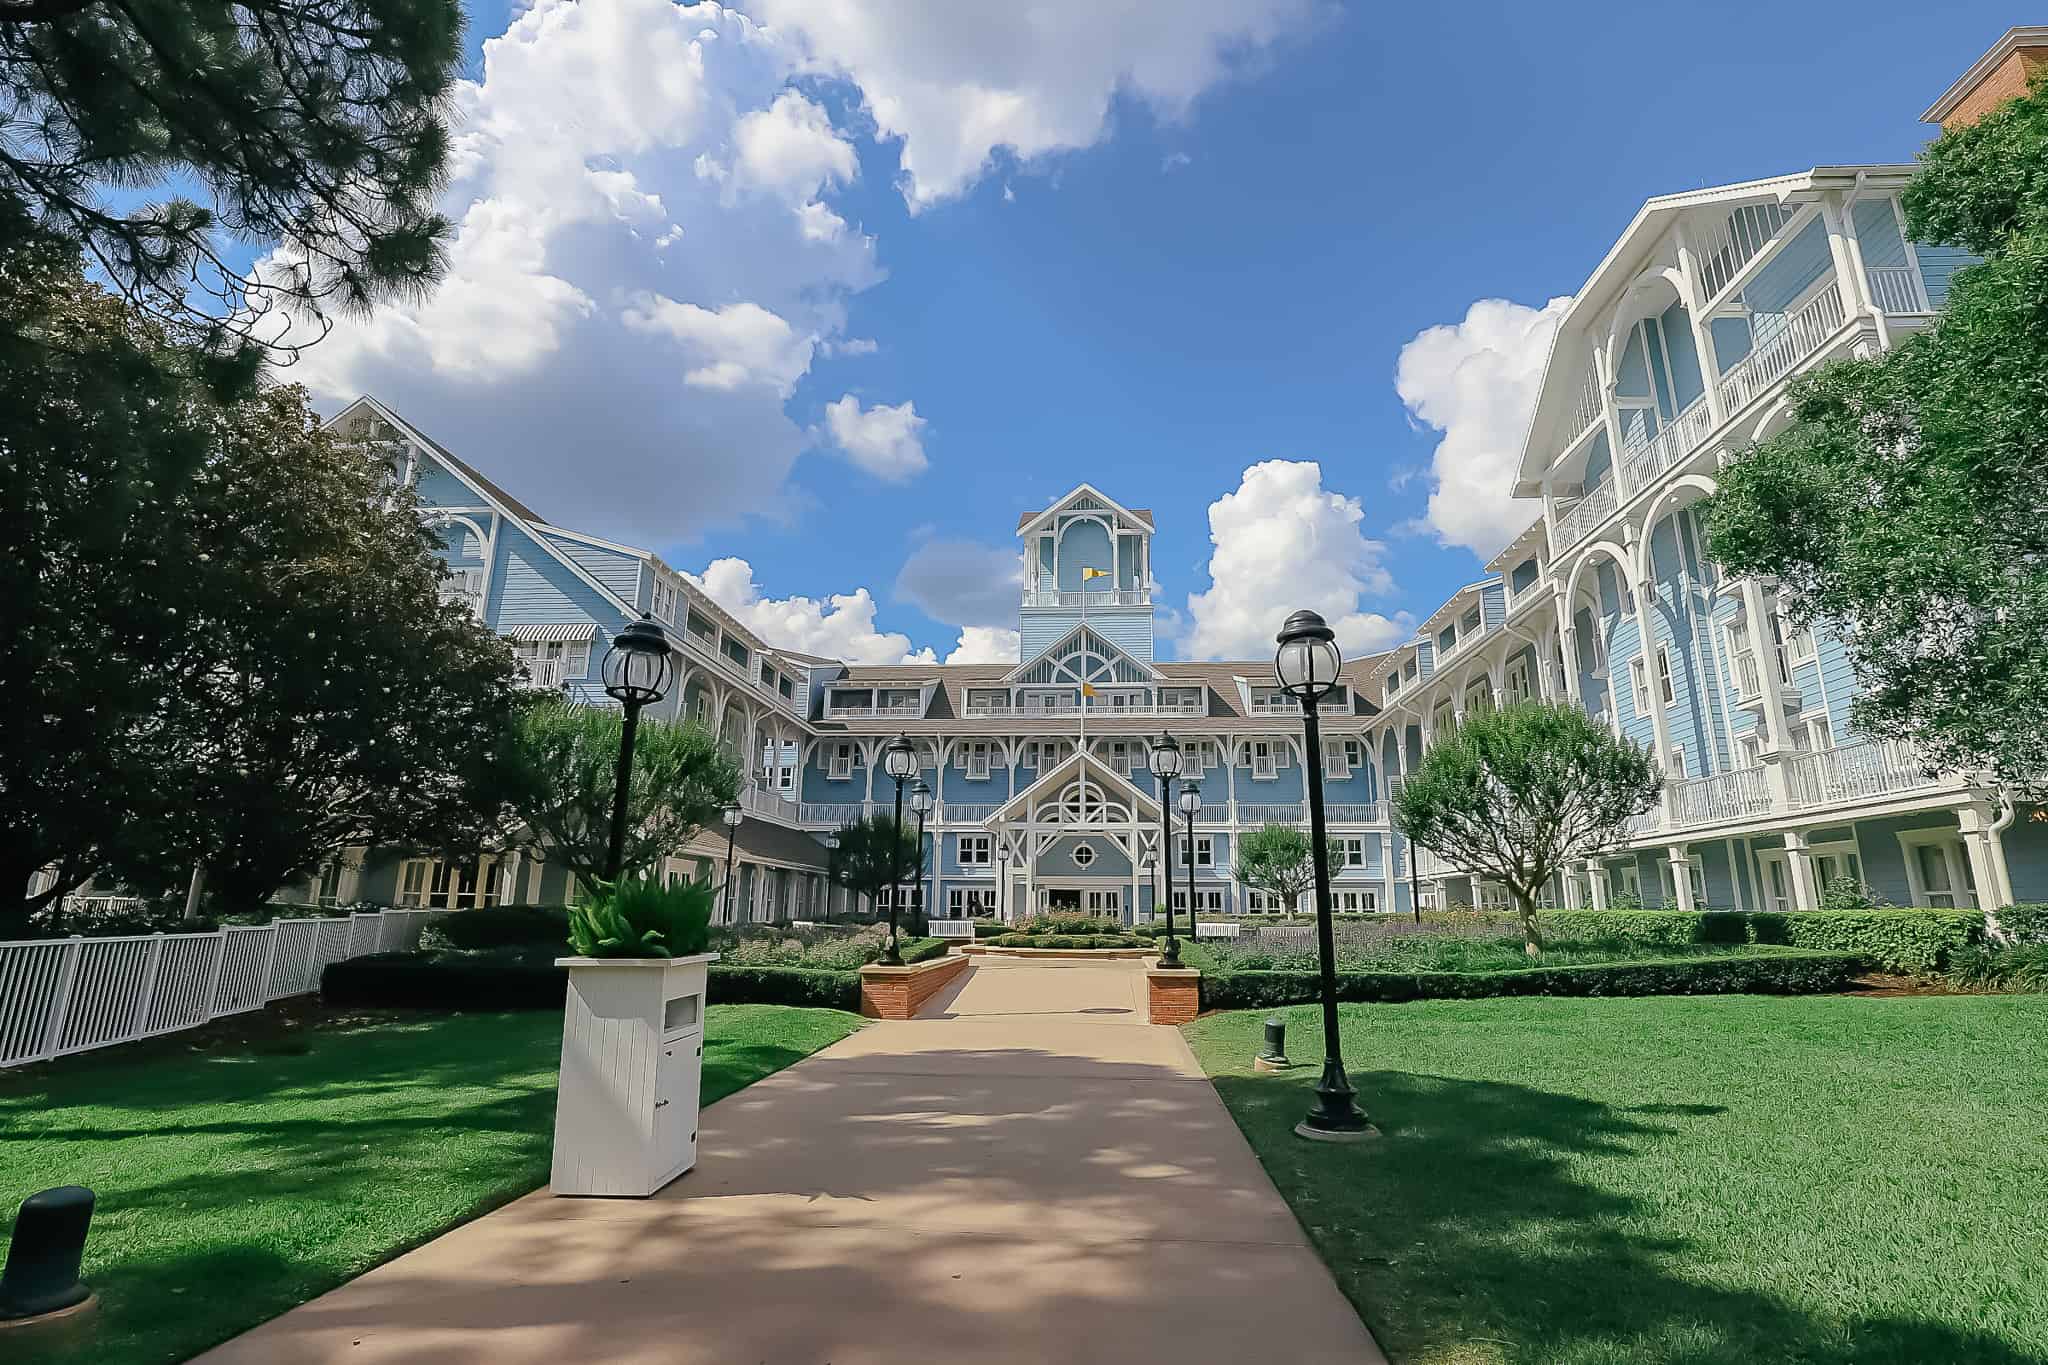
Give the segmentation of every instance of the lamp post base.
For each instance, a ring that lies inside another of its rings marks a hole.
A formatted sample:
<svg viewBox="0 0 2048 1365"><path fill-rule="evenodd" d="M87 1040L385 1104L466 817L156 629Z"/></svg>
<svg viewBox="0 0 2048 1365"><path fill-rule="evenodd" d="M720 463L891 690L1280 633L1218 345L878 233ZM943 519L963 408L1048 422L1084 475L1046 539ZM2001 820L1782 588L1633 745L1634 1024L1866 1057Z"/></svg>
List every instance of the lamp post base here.
<svg viewBox="0 0 2048 1365"><path fill-rule="evenodd" d="M1160 967L1178 968L1184 965L1180 958L1180 944L1177 938L1169 936L1164 941L1164 949L1159 963Z"/></svg>
<svg viewBox="0 0 2048 1365"><path fill-rule="evenodd" d="M1311 1140L1338 1142L1358 1141L1379 1134L1365 1112L1356 1105L1355 1093L1339 1061L1334 1057L1327 1060L1316 1089L1318 1098L1316 1105L1295 1128L1296 1135Z"/></svg>

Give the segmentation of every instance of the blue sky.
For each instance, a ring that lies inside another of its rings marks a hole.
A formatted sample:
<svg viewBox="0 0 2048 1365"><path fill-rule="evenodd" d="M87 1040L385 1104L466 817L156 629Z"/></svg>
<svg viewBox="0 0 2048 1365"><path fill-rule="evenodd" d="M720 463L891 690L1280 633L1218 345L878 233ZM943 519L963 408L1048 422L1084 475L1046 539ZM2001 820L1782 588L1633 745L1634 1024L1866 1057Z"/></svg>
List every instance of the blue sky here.
<svg viewBox="0 0 2048 1365"><path fill-rule="evenodd" d="M945 658L965 626L1000 626L1002 560L1016 516L1083 480L1155 513L1167 649L1241 652L1295 583L1324 611L1354 612L1354 642L1377 643L1479 572L1482 529L1428 523L1438 431L1405 404L1394 380L1404 346L1491 298L1535 309L1575 289L1647 195L1836 163L1909 159L1930 133L1916 117L2014 18L2009 4L1855 4L1389 6L1187 0L1045 5L1042 56L962 10L885 0L859 21L827 20L813 0L741 3L801 55L732 63L738 29L700 45L701 90L630 71L570 53L563 5L543 4L487 71L481 54L511 21L505 9L472 11L476 126L540 118L541 93L609 69L630 97L611 116L567 99L564 163L627 173L661 208L612 206L557 223L555 187L515 183L507 154L453 189L458 213L486 200L500 211L463 222L464 234L519 244L455 298L484 300L483 322L424 315L310 365L325 402L366 386L563 522L648 545L688 572L738 558L708 581L763 625L782 623L803 643L888 655L898 635ZM1416 357L1417 408L1495 447L1519 410L1485 368L1528 379L1545 335L1535 312L1473 317ZM903 115L934 84L981 82L1065 131L1034 156L993 140L984 166L945 105ZM743 121L793 89L833 139L748 181ZM775 236L801 202L845 223L832 244ZM1298 474L1252 485L1247 468L1273 460L1319 464L1320 484ZM1212 561L1269 566L1210 596ZM1211 506L1237 492L1225 532L1240 541L1211 545ZM545 289L520 302L535 278L567 281L583 302ZM788 352L768 313L816 342ZM721 389L727 346L750 378ZM649 116L663 102L729 115ZM855 420L843 440L826 412L835 401ZM1107 97L1107 117L1089 129L1090 100ZM873 602L823 605L865 587Z"/></svg>

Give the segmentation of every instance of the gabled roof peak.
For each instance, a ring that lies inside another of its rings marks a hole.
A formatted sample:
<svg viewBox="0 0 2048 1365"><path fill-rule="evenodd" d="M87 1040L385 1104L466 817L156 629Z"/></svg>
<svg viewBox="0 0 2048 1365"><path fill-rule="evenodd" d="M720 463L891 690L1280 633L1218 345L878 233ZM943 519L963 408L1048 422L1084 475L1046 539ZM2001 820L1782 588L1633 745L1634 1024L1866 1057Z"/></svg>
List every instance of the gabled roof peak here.
<svg viewBox="0 0 2048 1365"><path fill-rule="evenodd" d="M1074 510L1099 510L1118 514L1148 531L1155 529L1151 509L1125 507L1085 481L1040 511L1020 513L1017 532L1020 536L1060 512Z"/></svg>

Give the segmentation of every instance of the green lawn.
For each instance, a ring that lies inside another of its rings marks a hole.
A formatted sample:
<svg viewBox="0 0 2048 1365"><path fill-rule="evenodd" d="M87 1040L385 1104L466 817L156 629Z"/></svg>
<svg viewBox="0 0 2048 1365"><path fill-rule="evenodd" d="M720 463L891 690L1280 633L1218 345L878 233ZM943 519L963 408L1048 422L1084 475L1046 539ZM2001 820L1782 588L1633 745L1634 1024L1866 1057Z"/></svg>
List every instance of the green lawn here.
<svg viewBox="0 0 2048 1365"><path fill-rule="evenodd" d="M1695 1365L1954 1365L2048 1361L2048 1066L2048 998L2037 996L1734 998L1512 1000L1342 1007L1343 1047L1352 1078L1384 1136L1356 1147L1310 1144L1291 1136L1322 1064L1318 1010L1285 1009L1293 1072L1269 1078L1250 1069L1265 1012L1218 1014L1190 1024L1186 1033L1241 1127L1395 1365L1631 1365L1669 1361Z"/></svg>
<svg viewBox="0 0 2048 1365"><path fill-rule="evenodd" d="M104 1301L91 1337L32 1347L28 1359L94 1362L174 1362L318 1294L461 1221L546 1183L562 1022L558 1011L456 1015L369 1014L344 1023L290 1027L273 1012L213 1030L73 1058L23 1074L0 1074L0 1190L8 1215L24 1195L52 1185L82 1182L99 1195L84 1273ZM702 1095L707 1105L857 1029L859 1016L829 1010L716 1004L709 1009Z"/></svg>

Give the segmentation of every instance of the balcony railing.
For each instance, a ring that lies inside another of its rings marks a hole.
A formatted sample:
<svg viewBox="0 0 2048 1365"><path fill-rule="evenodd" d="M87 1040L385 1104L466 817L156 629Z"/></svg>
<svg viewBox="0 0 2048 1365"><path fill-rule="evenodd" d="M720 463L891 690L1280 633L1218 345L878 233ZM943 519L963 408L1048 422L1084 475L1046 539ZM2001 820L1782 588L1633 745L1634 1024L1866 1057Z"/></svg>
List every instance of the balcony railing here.
<svg viewBox="0 0 2048 1365"><path fill-rule="evenodd" d="M1613 512L1617 505L1617 492L1613 479L1609 480L1593 487L1559 518L1556 524L1560 548L1574 545L1587 536Z"/></svg>
<svg viewBox="0 0 2048 1365"><path fill-rule="evenodd" d="M807 827L821 827L836 828L864 818L876 810L885 809L878 803L855 802L849 803L827 803L801 802L798 809L798 822Z"/></svg>
<svg viewBox="0 0 2048 1365"><path fill-rule="evenodd" d="M1132 606L1150 606L1150 589L1131 588L1102 590L1027 590L1023 596L1022 605L1027 607Z"/></svg>
<svg viewBox="0 0 2048 1365"><path fill-rule="evenodd" d="M1909 314L1929 311L1923 299L1918 269L1913 266L1873 266L1867 268L1866 274L1872 300L1880 310L1888 314Z"/></svg>
<svg viewBox="0 0 2048 1365"><path fill-rule="evenodd" d="M921 703L912 701L907 703L894 703L882 706L870 705L843 705L828 702L825 713L827 719L865 719L899 717L919 717L922 713Z"/></svg>
<svg viewBox="0 0 2048 1365"><path fill-rule="evenodd" d="M790 824L798 823L800 818L800 803L785 795L755 787L748 787L741 792L740 802L743 812Z"/></svg>
<svg viewBox="0 0 2048 1365"><path fill-rule="evenodd" d="M979 825L989 820L1000 807L1000 803L978 803L945 801L938 804L938 823Z"/></svg>
<svg viewBox="0 0 2048 1365"><path fill-rule="evenodd" d="M1760 765L1731 769L1704 777L1677 780L1668 785L1668 793L1673 825L1680 827L1712 823L1770 813L1772 800L1764 768Z"/></svg>
<svg viewBox="0 0 2048 1365"><path fill-rule="evenodd" d="M553 691L559 691L568 680L564 660L560 658L522 659L520 666L525 684L533 689Z"/></svg>
<svg viewBox="0 0 2048 1365"><path fill-rule="evenodd" d="M1077 715L1080 707L1072 701L1024 704L985 702L968 702L965 707L965 717L969 719L1006 719ZM1203 702L1150 703L1107 705L1097 698L1088 708L1090 716L1114 718L1120 716L1199 717L1207 713Z"/></svg>
<svg viewBox="0 0 2048 1365"><path fill-rule="evenodd" d="M1303 823L1307 818L1305 805L1298 803L1239 803L1237 807L1239 823L1250 825L1265 825L1269 824L1294 825Z"/></svg>
<svg viewBox="0 0 2048 1365"><path fill-rule="evenodd" d="M1908 745L1894 740L1864 740L1833 748L1799 754L1787 764L1787 783L1791 801L1801 808L1831 805L1901 793L1941 784L1946 779L1930 771Z"/></svg>
<svg viewBox="0 0 2048 1365"><path fill-rule="evenodd" d="M1733 415L1814 354L1846 321L1839 287L1831 282L1785 320L1784 325L1759 343L1753 351L1724 374L1719 385L1725 411Z"/></svg>
<svg viewBox="0 0 2048 1365"><path fill-rule="evenodd" d="M1662 427L1655 436L1626 450L1624 463L1628 489L1633 493L1646 487L1658 476L1690 456L1706 438L1713 426L1711 409L1703 393L1683 412Z"/></svg>

